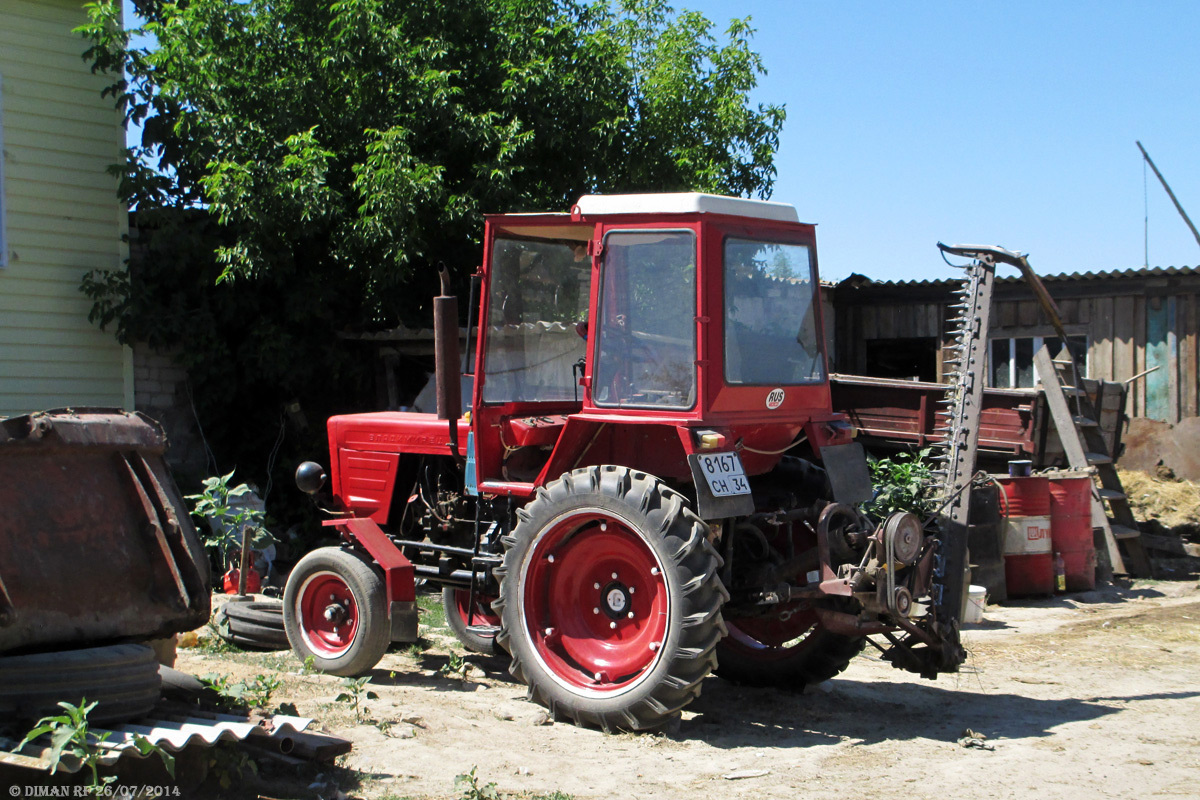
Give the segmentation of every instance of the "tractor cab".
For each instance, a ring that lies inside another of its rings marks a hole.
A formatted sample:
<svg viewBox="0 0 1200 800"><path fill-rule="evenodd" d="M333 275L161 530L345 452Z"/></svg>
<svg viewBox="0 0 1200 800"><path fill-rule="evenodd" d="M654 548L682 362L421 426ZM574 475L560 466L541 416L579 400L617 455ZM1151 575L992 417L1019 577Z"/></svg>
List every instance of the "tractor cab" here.
<svg viewBox="0 0 1200 800"><path fill-rule="evenodd" d="M471 424L478 491L529 496L535 487L583 464L621 463L675 480L692 480L688 456L704 450L739 452L749 474L770 471L783 451L806 434L815 447L845 441L847 429L831 412L818 291L814 226L799 222L794 208L784 204L699 194L583 196L569 214L508 214L487 217Z"/></svg>

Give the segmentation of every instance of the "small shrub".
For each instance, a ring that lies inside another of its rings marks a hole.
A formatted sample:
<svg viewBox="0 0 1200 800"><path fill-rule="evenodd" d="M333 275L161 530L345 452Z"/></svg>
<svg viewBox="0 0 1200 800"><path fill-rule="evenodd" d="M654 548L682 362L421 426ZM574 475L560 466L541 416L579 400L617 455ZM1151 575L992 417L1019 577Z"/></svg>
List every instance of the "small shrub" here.
<svg viewBox="0 0 1200 800"><path fill-rule="evenodd" d="M932 469L927 460L931 449L925 448L915 453L901 453L891 458L876 459L870 458L868 464L875 493L872 499L863 505L864 511L875 520L882 520L895 511L906 511L925 517L934 511L934 501L929 492L929 487L933 480Z"/></svg>

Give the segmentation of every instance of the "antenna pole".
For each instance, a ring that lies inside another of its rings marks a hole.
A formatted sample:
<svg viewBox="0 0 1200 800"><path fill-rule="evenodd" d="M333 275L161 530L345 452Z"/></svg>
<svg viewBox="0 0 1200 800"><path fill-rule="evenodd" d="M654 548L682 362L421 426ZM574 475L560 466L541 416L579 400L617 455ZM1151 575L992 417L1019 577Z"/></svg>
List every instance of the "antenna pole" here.
<svg viewBox="0 0 1200 800"><path fill-rule="evenodd" d="M1164 178L1139 140L1136 143L1145 160L1150 166L1156 176L1159 180L1181 216L1196 239L1199 246L1200 244L1200 234L1179 202Z"/></svg>

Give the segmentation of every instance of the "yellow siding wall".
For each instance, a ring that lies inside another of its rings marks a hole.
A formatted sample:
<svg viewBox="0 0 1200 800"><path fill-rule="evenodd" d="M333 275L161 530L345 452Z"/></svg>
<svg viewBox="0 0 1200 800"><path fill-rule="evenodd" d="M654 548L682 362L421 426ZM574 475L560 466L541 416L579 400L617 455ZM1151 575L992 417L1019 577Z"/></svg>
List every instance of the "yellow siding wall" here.
<svg viewBox="0 0 1200 800"><path fill-rule="evenodd" d="M64 405L124 406L132 397L131 360L110 332L102 332L86 320L90 302L78 291L81 278L90 268L120 269L125 257L126 210L116 197L116 181L105 169L119 160L123 137L121 119L110 98L100 98L107 79L93 74L81 55L87 43L71 30L86 20L81 3L58 0L0 0L0 134L4 148L3 171L7 265L0 268L0 417Z"/></svg>

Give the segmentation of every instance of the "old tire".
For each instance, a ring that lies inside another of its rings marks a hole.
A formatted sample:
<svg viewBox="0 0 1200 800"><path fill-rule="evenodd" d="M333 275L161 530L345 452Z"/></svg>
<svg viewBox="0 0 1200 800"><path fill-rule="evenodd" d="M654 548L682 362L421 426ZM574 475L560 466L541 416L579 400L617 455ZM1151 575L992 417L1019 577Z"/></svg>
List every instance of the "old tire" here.
<svg viewBox="0 0 1200 800"><path fill-rule="evenodd" d="M222 638L245 649L262 650L287 650L290 645L285 629L283 603L278 601L260 601L248 602L230 601L221 606L216 615L217 628Z"/></svg>
<svg viewBox="0 0 1200 800"><path fill-rule="evenodd" d="M495 638L500 626L500 618L490 607L495 598L477 594L477 601L474 609L468 609L470 602L470 592L466 589L448 586L443 588L442 602L447 624L456 637L469 651L486 655L492 655L503 651L496 645ZM494 630L490 633L470 630L467 627L493 626Z"/></svg>
<svg viewBox="0 0 1200 800"><path fill-rule="evenodd" d="M335 547L325 547L310 552L300 560L289 575L284 594L284 618L287 637L295 654L304 662L312 656L314 666L327 673L342 676L356 676L368 671L378 663L391 643L384 578L372 562L355 552Z"/></svg>
<svg viewBox="0 0 1200 800"><path fill-rule="evenodd" d="M774 618L747 618L727 621L729 634L718 646L716 675L732 682L755 686L771 686L801 690L806 686L829 680L844 671L854 657L863 649L865 638L849 637L829 632L818 625L815 614L810 610L798 610L785 620Z"/></svg>
<svg viewBox="0 0 1200 800"><path fill-rule="evenodd" d="M63 713L57 702L64 701L77 705L83 700L98 703L88 717L90 724L104 724L128 720L148 714L159 700L161 685L157 658L152 648L138 644L123 644L112 646L12 656L0 656L0 719L35 721L43 716Z"/></svg>
<svg viewBox="0 0 1200 800"><path fill-rule="evenodd" d="M701 682L715 665L715 647L725 632L719 608L728 597L716 574L722 561L707 539L708 528L686 504L684 497L650 475L614 465L574 470L539 490L534 500L518 512L519 523L506 539L505 563L496 571L501 580L500 597L493 605L503 621L497 641L511 653L510 673L527 685L530 698L576 723L612 729L640 730L657 728L677 717L681 709L700 694Z"/></svg>

